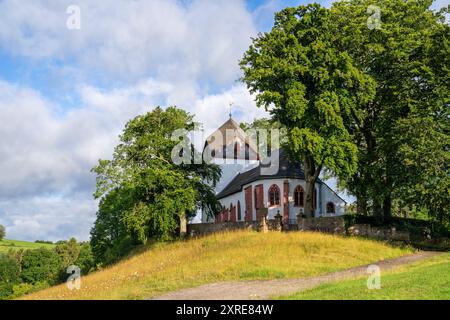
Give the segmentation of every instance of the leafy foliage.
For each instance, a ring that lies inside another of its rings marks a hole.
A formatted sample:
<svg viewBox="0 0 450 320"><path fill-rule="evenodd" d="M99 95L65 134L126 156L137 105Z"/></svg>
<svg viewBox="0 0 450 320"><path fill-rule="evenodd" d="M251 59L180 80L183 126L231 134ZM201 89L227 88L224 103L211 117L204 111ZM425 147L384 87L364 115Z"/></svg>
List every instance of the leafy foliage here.
<svg viewBox="0 0 450 320"><path fill-rule="evenodd" d="M193 216L198 208L203 208L212 215L218 211L220 205L214 196L214 191L212 187L220 176L220 167L209 164L193 164L185 163L176 165L171 158L174 147L181 142L172 138L172 134L177 130L193 130L196 126L190 114L175 107L169 107L165 110L157 106L153 111L129 121L120 137L120 143L115 149L112 160L100 160L98 166L93 169L97 176L97 189L95 195L100 201L96 222L91 232L93 253L98 262L111 262L130 251L133 246L144 243L150 238L165 240L173 237L180 226L180 221ZM192 156L199 156L198 152L189 144Z"/></svg>
<svg viewBox="0 0 450 320"><path fill-rule="evenodd" d="M0 225L0 241L4 239L6 235L6 230L4 226L2 225Z"/></svg>
<svg viewBox="0 0 450 320"><path fill-rule="evenodd" d="M62 268L62 259L55 251L43 248L25 251L22 258L22 268L21 277L24 282L33 284L37 282L47 281L50 284L56 284L58 281L60 272Z"/></svg>
<svg viewBox="0 0 450 320"><path fill-rule="evenodd" d="M18 263L13 256L5 254L0 254L0 300L9 297L13 292L13 286L20 282L20 267Z"/></svg>
<svg viewBox="0 0 450 320"><path fill-rule="evenodd" d="M55 247L50 249L44 248L22 250L11 250L4 254L0 254L0 300L14 298L46 288L52 285L64 282L68 276L66 272L68 266L75 265L79 267L81 271L81 275L85 275L94 270L96 267L89 242L79 243L73 238L68 241L58 241Z"/></svg>
<svg viewBox="0 0 450 320"><path fill-rule="evenodd" d="M330 10L321 7L317 4L287 8L276 14L274 26L271 32L258 35L240 62L244 74L243 79L252 93L256 93L256 101L258 106L266 108L273 116L273 120L278 121L286 128L288 137L285 147L295 157L303 162L307 184L305 213L312 216L314 183L324 167L344 180L356 171L357 159L357 148L352 137L350 129L355 126L354 122L360 122L364 114L362 107L371 101L374 95L374 80L354 66L351 57L344 51L339 50L336 33L331 22Z"/></svg>
<svg viewBox="0 0 450 320"><path fill-rule="evenodd" d="M339 30L338 34L341 50L345 50L352 58L356 66L372 77L376 82L375 99L365 104L365 117L352 131L358 148L358 169L354 176L344 185L358 197L358 212L364 214L371 212L380 219L390 220L393 199L397 198L414 205L426 208L431 216L439 220L449 219L450 211L447 204L449 193L448 157L449 125L449 99L448 90L450 86L449 59L450 55L448 42L449 26L445 21L444 13L449 9L434 13L430 8L431 0L410 1L396 0L348 0L334 3L331 10L335 30ZM370 30L367 26L367 8L371 5L376 5L381 11L381 27Z"/></svg>

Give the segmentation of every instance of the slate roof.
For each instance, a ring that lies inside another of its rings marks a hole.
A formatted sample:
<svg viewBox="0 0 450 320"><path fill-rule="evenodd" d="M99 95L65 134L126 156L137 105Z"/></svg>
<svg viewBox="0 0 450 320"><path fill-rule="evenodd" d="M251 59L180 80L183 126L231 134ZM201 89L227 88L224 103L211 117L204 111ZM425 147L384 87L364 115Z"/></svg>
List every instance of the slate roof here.
<svg viewBox="0 0 450 320"><path fill-rule="evenodd" d="M223 190L218 193L216 197L220 199L230 195L241 191L243 186L257 180L264 179L277 179L282 178L305 179L305 175L301 165L299 162L292 161L288 156L287 152L281 149L279 155L279 166L277 174L263 174L261 171L261 166L268 167L268 165L259 165L259 166L244 172L238 174ZM321 182L318 178L318 182L321 183Z"/></svg>

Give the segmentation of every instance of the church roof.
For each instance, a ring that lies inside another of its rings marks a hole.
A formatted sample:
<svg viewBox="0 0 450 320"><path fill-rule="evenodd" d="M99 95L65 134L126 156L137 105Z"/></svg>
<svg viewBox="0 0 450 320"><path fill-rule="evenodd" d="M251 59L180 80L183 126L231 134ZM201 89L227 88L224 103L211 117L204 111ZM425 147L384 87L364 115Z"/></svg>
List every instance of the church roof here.
<svg viewBox="0 0 450 320"><path fill-rule="evenodd" d="M243 186L252 182L263 179L291 178L296 179L305 179L304 171L300 163L290 159L286 151L280 148L279 157L279 164L278 171L274 174L264 174L261 169L265 167L270 167L267 165L260 165L254 168L244 172L240 173L221 191L217 194L217 198L220 199L230 195L241 191ZM320 180L317 181L321 182Z"/></svg>
<svg viewBox="0 0 450 320"><path fill-rule="evenodd" d="M248 137L244 130L242 130L237 122L231 117L225 122L215 131L210 135L208 137L205 142L204 149L209 145L211 149L214 149L218 151L217 156L222 156L224 145L226 148L227 130L232 130L235 140L227 142L229 143L234 143L239 140L243 144L247 144L250 151L255 155L257 155L257 151L258 149L255 140Z"/></svg>

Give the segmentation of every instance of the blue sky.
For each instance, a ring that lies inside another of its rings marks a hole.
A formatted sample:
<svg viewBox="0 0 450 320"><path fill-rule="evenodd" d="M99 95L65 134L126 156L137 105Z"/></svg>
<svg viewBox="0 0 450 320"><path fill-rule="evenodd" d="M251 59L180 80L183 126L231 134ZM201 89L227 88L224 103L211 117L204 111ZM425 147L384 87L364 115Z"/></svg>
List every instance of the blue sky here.
<svg viewBox="0 0 450 320"><path fill-rule="evenodd" d="M92 197L96 178L89 172L99 158L110 158L117 137L127 120L152 109L156 105L177 105L195 114L198 121L203 122L208 133L227 119L229 101L234 101L234 114L238 121L249 121L265 115L264 110L258 109L244 85L236 80L240 77L238 61L250 43L250 38L271 28L274 13L286 6L297 5L309 1L249 0L151 0L119 1L63 0L0 0L0 137L0 223L6 226L9 238L58 240L74 236L83 240L88 239L97 206ZM66 11L70 4L80 7L80 29L71 30L67 28L67 21L70 16ZM331 1L318 1L327 7Z"/></svg>

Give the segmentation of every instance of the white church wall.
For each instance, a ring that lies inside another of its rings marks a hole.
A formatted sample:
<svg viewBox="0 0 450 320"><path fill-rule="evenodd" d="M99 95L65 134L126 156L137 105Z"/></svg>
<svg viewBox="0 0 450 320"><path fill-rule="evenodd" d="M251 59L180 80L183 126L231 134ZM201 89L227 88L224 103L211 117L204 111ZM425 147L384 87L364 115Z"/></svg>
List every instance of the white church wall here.
<svg viewBox="0 0 450 320"><path fill-rule="evenodd" d="M345 201L344 201L334 192L326 185L324 183L322 186L322 193L323 197L322 204L322 215L326 216L327 214L326 206L328 202L331 202L335 204L335 215L341 215L345 214Z"/></svg>
<svg viewBox="0 0 450 320"><path fill-rule="evenodd" d="M239 200L241 212L241 219L237 221L244 221L245 217L245 205L244 192L239 192L234 194L233 194L224 198L219 200L220 203L226 208L230 209L230 206L232 203L233 207L237 206ZM238 209L236 209L236 214L238 217Z"/></svg>
<svg viewBox="0 0 450 320"><path fill-rule="evenodd" d="M305 180L297 179L289 179L289 220L296 220L297 216L300 212L302 207L295 206L294 195L294 191L296 187L300 185L303 189L305 192L306 188L306 182ZM321 206L320 202L322 197L321 198L320 189L320 184L316 182L315 186L318 193L318 199L317 197L318 205L314 212L316 216L320 214ZM304 200L305 202L306 200L306 194Z"/></svg>
<svg viewBox="0 0 450 320"><path fill-rule="evenodd" d="M253 220L256 220L256 214L254 194L255 186L262 184L264 189L263 195L265 205L268 205L268 190L274 183L280 188L280 206L268 207L268 218L273 220L278 211L283 216L284 208L283 202L284 196L284 181L289 180L289 220L296 220L301 208L301 207L294 206L294 199L293 194L295 189L299 184L306 191L306 181L299 179L263 179L247 184L242 187L242 191L219 200L221 204L228 208L229 208L231 203L236 206L239 199L241 207L241 220L245 219L245 190L248 186L252 185L252 214ZM326 204L329 202L334 202L336 210L336 215L343 215L345 212L345 202L338 196L327 186L323 184L316 183L316 187L318 194L318 205L315 211L315 216L326 215Z"/></svg>

